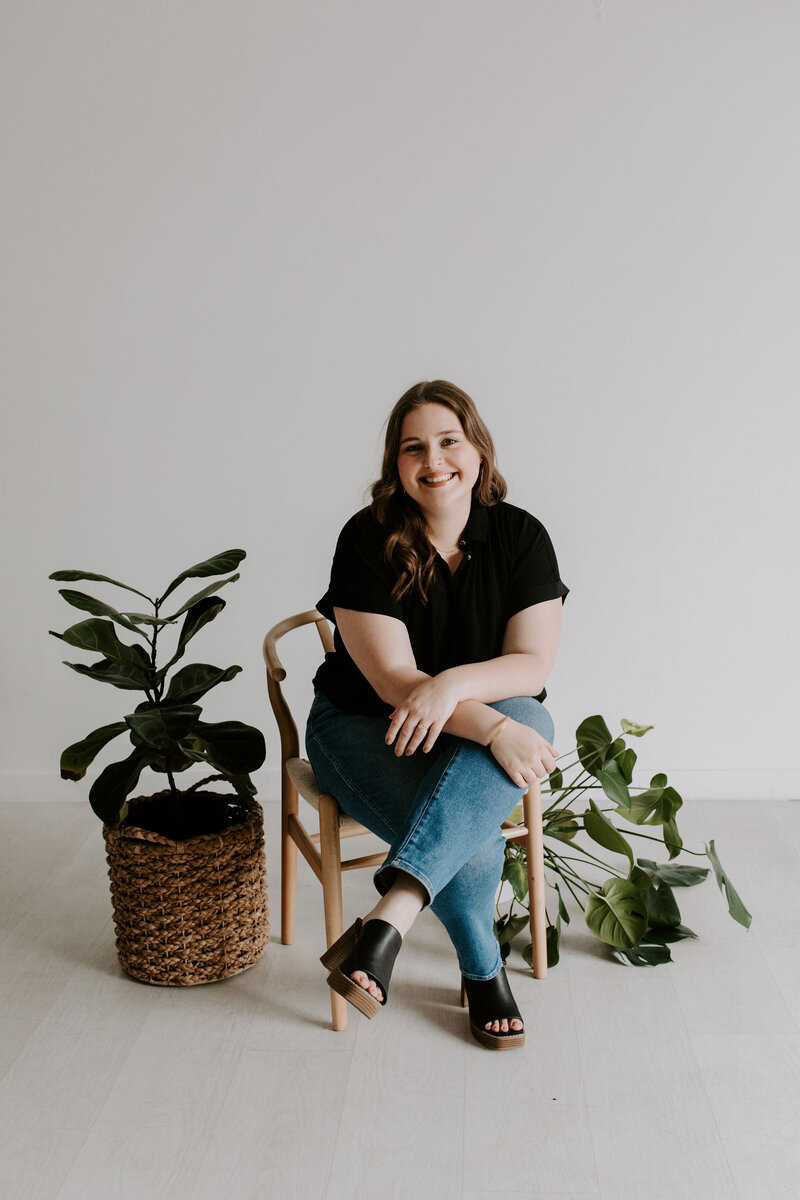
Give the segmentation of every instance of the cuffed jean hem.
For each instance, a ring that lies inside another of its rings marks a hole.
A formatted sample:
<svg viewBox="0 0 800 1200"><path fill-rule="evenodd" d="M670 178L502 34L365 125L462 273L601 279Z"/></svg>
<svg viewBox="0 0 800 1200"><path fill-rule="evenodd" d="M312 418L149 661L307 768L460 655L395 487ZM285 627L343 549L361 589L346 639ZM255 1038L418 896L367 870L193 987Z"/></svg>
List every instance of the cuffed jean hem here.
<svg viewBox="0 0 800 1200"><path fill-rule="evenodd" d="M471 980L484 982L485 981L489 981L497 976L503 968L502 958L499 958L499 962L497 968L487 975L476 975L462 971L461 973L464 978Z"/></svg>
<svg viewBox="0 0 800 1200"><path fill-rule="evenodd" d="M426 888L429 898L423 903L423 909L428 908L432 902L434 890L430 880L414 866L397 857L389 862L385 861L374 875L373 880L376 888L381 895L385 895L396 881L396 872L401 871L414 878Z"/></svg>

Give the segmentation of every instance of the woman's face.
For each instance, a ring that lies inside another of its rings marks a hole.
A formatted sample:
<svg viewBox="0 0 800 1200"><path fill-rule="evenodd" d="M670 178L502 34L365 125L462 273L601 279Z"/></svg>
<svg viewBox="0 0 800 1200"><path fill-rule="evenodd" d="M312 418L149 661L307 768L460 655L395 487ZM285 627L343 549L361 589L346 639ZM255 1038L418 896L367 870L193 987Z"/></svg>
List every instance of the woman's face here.
<svg viewBox="0 0 800 1200"><path fill-rule="evenodd" d="M481 459L479 451L467 439L459 419L451 409L438 403L429 403L413 410L405 416L401 428L397 465L401 484L408 496L417 502L424 513L432 515L444 514L452 507L468 509L471 503L472 490L480 471Z"/></svg>

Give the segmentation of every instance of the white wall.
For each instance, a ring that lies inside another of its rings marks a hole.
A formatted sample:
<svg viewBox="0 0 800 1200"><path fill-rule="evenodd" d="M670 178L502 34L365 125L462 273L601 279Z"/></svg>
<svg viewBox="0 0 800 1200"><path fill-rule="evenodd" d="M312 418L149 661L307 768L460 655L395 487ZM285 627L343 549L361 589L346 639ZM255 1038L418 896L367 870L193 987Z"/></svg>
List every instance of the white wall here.
<svg viewBox="0 0 800 1200"><path fill-rule="evenodd" d="M208 714L257 722L276 746L263 692L260 636L279 617L312 605L324 589L336 534L376 472L381 422L397 397L417 379L447 377L472 393L494 433L513 501L536 512L550 530L569 587L561 653L549 687L559 749L567 749L577 721L596 711L657 726L637 747L645 770L666 770L687 795L798 796L795 741L798 296L800 177L796 149L800 8L789 0L538 0L297 3L5 0L2 11L3 321L4 696L0 754L3 799L86 794L55 776L62 747L128 710L131 694L97 686L60 666L62 646L45 634L79 619L46 579L54 568L83 567L158 590L183 567L231 545L247 548L242 581L225 592L229 609L192 644L201 660L247 668L216 694Z"/></svg>

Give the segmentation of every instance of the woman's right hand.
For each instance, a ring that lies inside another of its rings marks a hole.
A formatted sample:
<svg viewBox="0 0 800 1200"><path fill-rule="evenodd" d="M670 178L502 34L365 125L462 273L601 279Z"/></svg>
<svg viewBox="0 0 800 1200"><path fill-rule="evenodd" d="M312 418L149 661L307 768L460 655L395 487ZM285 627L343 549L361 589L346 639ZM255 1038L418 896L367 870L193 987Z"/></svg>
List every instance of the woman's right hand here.
<svg viewBox="0 0 800 1200"><path fill-rule="evenodd" d="M517 787L528 788L537 778L543 779L555 769L557 752L552 745L533 729L510 718L503 729L494 740L490 749L497 762L504 769Z"/></svg>

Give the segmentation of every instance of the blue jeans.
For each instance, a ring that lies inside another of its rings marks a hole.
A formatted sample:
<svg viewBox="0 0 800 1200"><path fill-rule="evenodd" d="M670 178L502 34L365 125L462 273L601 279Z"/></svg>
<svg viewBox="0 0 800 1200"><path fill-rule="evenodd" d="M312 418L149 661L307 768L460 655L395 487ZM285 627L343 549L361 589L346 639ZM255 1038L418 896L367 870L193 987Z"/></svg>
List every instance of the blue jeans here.
<svg viewBox="0 0 800 1200"><path fill-rule="evenodd" d="M387 717L346 713L334 706L323 694L317 693L309 713L305 749L321 788L335 797L343 811L391 845L386 859L373 878L379 893L386 894L400 870L421 881L428 893L431 908L447 930L456 951L461 972L470 979L493 979L503 965L493 928L495 902L502 870L505 840L499 827L524 794L481 744L442 733L430 753L398 757L384 741L389 722ZM495 702L490 707L536 730L550 742L555 729L550 715L541 703L527 696Z"/></svg>

